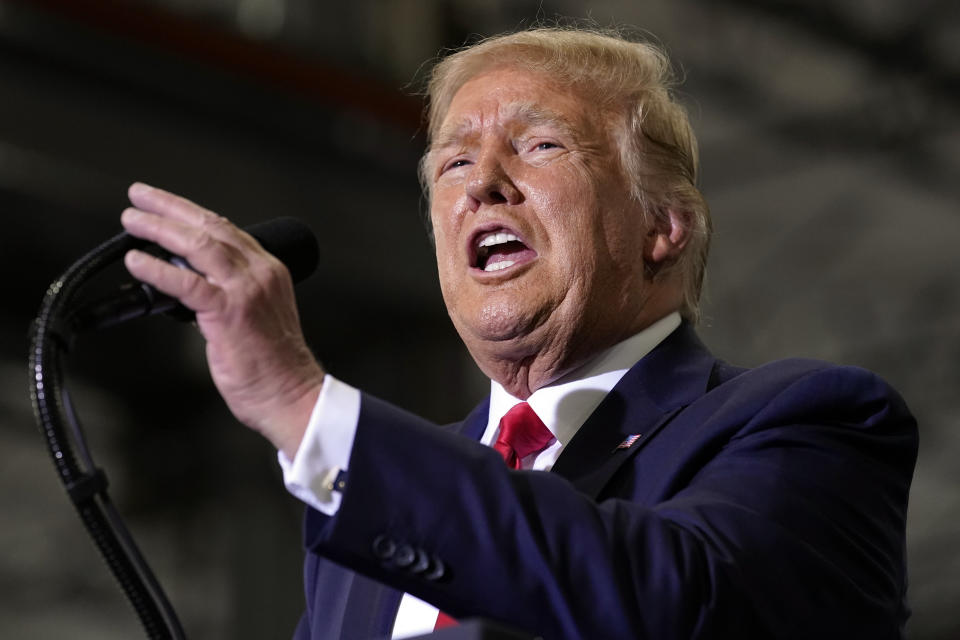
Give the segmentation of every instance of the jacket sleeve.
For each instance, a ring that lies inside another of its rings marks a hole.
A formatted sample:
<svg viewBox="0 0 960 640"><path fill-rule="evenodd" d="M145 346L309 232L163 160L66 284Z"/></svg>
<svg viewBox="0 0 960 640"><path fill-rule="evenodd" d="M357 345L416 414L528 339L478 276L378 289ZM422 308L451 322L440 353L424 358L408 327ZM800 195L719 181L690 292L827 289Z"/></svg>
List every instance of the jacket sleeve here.
<svg viewBox="0 0 960 640"><path fill-rule="evenodd" d="M601 638L900 638L905 617L904 533L907 495L916 453L916 425L897 394L872 374L856 369L824 366L775 385L764 379L763 372L747 374L731 388L719 387L677 415L643 451L622 468L599 501L585 495L554 473L507 470L496 452L365 395L341 508L334 518L308 512L306 543L310 551L431 602L456 617L484 616L550 639Z"/></svg>

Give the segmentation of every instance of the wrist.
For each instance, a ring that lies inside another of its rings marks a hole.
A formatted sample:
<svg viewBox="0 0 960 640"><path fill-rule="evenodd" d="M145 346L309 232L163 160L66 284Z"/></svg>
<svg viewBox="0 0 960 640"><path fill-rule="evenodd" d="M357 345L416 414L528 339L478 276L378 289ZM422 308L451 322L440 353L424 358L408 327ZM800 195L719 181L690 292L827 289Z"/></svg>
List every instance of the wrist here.
<svg viewBox="0 0 960 640"><path fill-rule="evenodd" d="M272 403L274 408L259 424L253 427L265 437L279 451L292 461L297 453L322 388L324 373L319 369L295 388L289 390Z"/></svg>

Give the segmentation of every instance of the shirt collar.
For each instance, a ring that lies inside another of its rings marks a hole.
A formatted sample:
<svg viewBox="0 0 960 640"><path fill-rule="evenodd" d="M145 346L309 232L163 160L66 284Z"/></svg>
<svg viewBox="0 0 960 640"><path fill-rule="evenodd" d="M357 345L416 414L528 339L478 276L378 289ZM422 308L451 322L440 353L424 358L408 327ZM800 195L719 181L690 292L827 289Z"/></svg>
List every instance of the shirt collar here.
<svg viewBox="0 0 960 640"><path fill-rule="evenodd" d="M580 427L627 371L675 330L681 323L680 313L673 312L632 336L599 354L580 367L551 384L537 390L526 400L563 447L570 441ZM511 407L522 401L510 395L498 382L491 381L490 409L488 423L481 442L488 445L493 442L500 419Z"/></svg>

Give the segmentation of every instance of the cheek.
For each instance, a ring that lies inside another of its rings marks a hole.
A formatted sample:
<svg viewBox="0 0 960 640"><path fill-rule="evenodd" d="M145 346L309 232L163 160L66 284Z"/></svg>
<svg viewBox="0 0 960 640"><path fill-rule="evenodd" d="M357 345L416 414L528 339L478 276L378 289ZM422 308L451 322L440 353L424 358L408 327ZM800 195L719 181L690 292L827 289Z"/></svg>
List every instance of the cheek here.
<svg viewBox="0 0 960 640"><path fill-rule="evenodd" d="M604 204L597 190L597 184L583 168L575 166L569 166L555 173L536 195L538 208L544 214L543 218L544 224L550 227L550 237L555 249L579 260L587 259L593 254L596 241L602 234L604 211Z"/></svg>
<svg viewBox="0 0 960 640"><path fill-rule="evenodd" d="M640 205L633 200L610 203L607 208L610 213L606 222L604 231L607 243L613 253L629 261L642 261L643 251L648 229L643 211Z"/></svg>
<svg viewBox="0 0 960 640"><path fill-rule="evenodd" d="M453 211L453 203L447 201L437 194L431 204L430 217L438 263L446 259L453 244L453 240L456 235L456 231L453 227L455 217L449 212Z"/></svg>
<svg viewBox="0 0 960 640"><path fill-rule="evenodd" d="M454 271L454 262L455 258L454 245L449 236L439 230L435 226L434 236L436 259L439 277L441 285L444 285L448 278Z"/></svg>
<svg viewBox="0 0 960 640"><path fill-rule="evenodd" d="M549 171L535 173L530 180L521 185L528 202L533 205L545 223L556 221L560 227L579 224L579 219L583 212L583 203L591 199L594 191L593 185L579 169L565 162L563 165L550 167Z"/></svg>

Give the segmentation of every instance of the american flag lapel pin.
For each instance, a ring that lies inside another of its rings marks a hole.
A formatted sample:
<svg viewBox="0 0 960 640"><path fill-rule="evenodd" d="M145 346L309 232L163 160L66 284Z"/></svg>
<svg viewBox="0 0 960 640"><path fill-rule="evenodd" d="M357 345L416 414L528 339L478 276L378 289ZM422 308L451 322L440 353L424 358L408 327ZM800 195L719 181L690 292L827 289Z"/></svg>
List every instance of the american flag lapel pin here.
<svg viewBox="0 0 960 640"><path fill-rule="evenodd" d="M642 437L642 434L634 434L626 437L621 443L617 445L614 451L619 450L628 449Z"/></svg>

